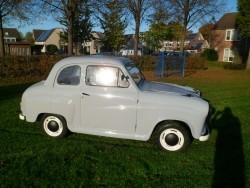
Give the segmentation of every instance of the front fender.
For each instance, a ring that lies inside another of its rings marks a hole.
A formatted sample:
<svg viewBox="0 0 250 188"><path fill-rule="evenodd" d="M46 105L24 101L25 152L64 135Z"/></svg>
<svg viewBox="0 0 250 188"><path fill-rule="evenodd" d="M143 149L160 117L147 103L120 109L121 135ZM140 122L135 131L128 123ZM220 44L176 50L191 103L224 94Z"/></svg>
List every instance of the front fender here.
<svg viewBox="0 0 250 188"><path fill-rule="evenodd" d="M196 97L189 97L177 95L154 95L153 96L148 94L141 95L137 116L137 121L138 119L136 133L138 137L144 137L144 140L148 139L153 131L156 125L163 121L169 120L173 120L182 122L186 124L189 128L191 132L193 137L197 139L201 136L202 132L206 119L209 110L209 106L208 102Z"/></svg>

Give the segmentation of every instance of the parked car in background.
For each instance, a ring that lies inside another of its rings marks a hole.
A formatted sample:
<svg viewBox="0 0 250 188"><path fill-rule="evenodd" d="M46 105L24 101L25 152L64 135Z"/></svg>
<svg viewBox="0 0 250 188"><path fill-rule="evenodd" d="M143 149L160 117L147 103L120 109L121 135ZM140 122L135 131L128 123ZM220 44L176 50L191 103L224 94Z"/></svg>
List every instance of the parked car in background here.
<svg viewBox="0 0 250 188"><path fill-rule="evenodd" d="M194 138L203 141L207 140L209 136L209 131L205 121L209 111L209 106L208 102L202 99L199 91L192 88L166 83L162 83L147 81L139 69L130 59L119 57L94 55L96 56L79 56L66 58L58 62L52 69L47 79L36 84L28 88L23 94L21 102L21 110L20 119L30 122L41 121L44 132L51 137L65 137L70 132L137 140L146 141L152 136L156 137L156 141L161 148L168 151L177 151L185 149L191 142Z"/></svg>

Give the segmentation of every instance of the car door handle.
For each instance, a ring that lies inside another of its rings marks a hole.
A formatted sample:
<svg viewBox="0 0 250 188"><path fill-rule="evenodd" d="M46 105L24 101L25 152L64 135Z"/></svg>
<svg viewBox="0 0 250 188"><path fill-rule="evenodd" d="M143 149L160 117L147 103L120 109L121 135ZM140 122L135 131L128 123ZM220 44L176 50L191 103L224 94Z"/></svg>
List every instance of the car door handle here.
<svg viewBox="0 0 250 188"><path fill-rule="evenodd" d="M91 95L88 94L83 92L82 95L89 96Z"/></svg>

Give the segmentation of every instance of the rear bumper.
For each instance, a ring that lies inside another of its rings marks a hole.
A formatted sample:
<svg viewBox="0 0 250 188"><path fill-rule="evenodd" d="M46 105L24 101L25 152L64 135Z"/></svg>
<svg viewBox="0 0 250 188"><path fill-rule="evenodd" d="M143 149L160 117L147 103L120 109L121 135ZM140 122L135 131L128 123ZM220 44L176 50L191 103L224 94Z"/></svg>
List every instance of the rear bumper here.
<svg viewBox="0 0 250 188"><path fill-rule="evenodd" d="M19 119L21 120L25 120L26 118L21 112L19 115Z"/></svg>
<svg viewBox="0 0 250 188"><path fill-rule="evenodd" d="M206 123L205 125L202 132L202 136L199 137L200 142L201 141L205 141L209 139L210 133L209 129Z"/></svg>

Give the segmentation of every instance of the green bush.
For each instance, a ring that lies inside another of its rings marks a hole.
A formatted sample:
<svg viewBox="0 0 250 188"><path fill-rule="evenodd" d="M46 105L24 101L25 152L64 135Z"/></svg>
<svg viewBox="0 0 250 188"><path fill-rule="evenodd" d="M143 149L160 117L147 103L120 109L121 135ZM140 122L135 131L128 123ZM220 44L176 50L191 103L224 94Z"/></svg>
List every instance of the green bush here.
<svg viewBox="0 0 250 188"><path fill-rule="evenodd" d="M54 53L58 52L58 47L56 45L52 44L48 45L46 48L48 53L51 54L56 54Z"/></svg>
<svg viewBox="0 0 250 188"><path fill-rule="evenodd" d="M203 55L201 56L207 59L205 60L212 61L217 61L218 59L218 52L216 50L212 49L207 49L203 51L201 55Z"/></svg>

